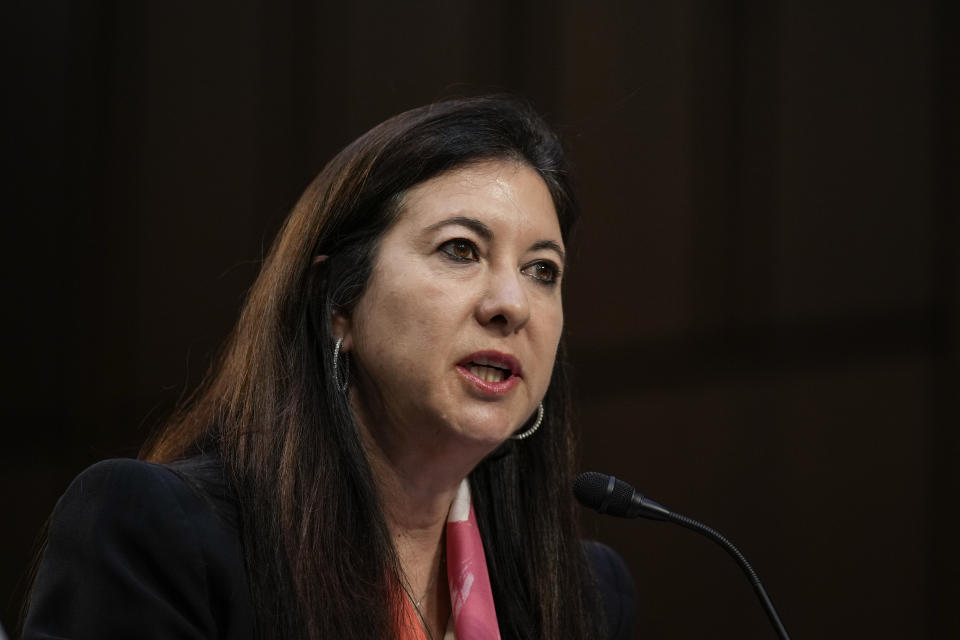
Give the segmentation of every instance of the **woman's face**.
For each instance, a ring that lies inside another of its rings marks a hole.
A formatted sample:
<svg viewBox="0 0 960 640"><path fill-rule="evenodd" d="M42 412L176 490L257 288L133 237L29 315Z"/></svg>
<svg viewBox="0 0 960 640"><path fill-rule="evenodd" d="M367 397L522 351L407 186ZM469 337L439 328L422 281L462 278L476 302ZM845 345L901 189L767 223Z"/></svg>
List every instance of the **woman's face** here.
<svg viewBox="0 0 960 640"><path fill-rule="evenodd" d="M362 424L370 430L443 437L454 435L496 446L531 417L547 390L563 325L560 278L564 262L564 250L555 208L545 183L531 167L512 161L488 161L445 173L409 189L403 200L398 219L382 239L368 286L349 317L338 316L335 327L352 359L351 398Z"/></svg>

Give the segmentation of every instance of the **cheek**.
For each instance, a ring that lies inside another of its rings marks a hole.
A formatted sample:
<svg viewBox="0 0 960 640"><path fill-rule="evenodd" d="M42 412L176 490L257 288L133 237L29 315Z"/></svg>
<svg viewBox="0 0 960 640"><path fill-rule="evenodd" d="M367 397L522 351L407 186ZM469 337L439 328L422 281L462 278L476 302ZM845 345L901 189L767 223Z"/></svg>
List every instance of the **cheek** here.
<svg viewBox="0 0 960 640"><path fill-rule="evenodd" d="M564 321L564 314L561 300L558 296L555 300L546 301L540 308L541 317L543 318L540 331L545 341L552 343L554 352L555 352L560 340L563 331Z"/></svg>
<svg viewBox="0 0 960 640"><path fill-rule="evenodd" d="M408 272L399 277L380 278L368 291L358 308L355 320L356 347L364 360L377 367L388 366L409 370L413 367L421 371L430 366L434 356L444 356L437 347L454 344L454 335L463 315L464 303L462 290L438 285L435 279L424 278L417 272Z"/></svg>
<svg viewBox="0 0 960 640"><path fill-rule="evenodd" d="M559 343L562 336L564 318L561 304L557 303L545 304L540 310L541 323L536 333L535 348L539 359L543 362L543 366L537 369L544 374L538 377L537 384L538 390L541 394L545 393L550 381Z"/></svg>

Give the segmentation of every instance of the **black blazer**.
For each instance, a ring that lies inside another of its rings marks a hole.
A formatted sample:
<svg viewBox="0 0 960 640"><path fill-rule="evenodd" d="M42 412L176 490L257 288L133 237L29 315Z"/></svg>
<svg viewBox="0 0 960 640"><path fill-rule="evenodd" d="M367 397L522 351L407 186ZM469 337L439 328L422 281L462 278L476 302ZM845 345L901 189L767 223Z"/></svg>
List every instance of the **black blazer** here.
<svg viewBox="0 0 960 640"><path fill-rule="evenodd" d="M217 458L197 458L167 465L124 459L109 460L93 465L76 478L56 506L49 523L47 543L35 581L23 634L24 640L64 638L210 639L214 638L253 639L254 623L238 533L236 504L228 493ZM632 639L636 620L635 587L622 559L611 549L599 543L584 543L605 607L611 639Z"/></svg>

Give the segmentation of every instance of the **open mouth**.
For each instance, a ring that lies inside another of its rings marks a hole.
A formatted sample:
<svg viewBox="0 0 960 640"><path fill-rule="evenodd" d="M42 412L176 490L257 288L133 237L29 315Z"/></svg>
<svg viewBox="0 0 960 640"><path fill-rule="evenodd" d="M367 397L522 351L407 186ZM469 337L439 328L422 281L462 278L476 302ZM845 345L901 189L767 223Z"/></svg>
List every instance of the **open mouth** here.
<svg viewBox="0 0 960 640"><path fill-rule="evenodd" d="M505 393L514 387L522 377L520 363L514 356L496 351L483 351L472 354L460 362L458 366L463 374L467 376L482 387L484 391L500 393Z"/></svg>
<svg viewBox="0 0 960 640"><path fill-rule="evenodd" d="M471 374L484 381L493 383L502 382L512 375L512 372L508 369L503 368L491 365L483 365L473 362L469 362L464 366Z"/></svg>

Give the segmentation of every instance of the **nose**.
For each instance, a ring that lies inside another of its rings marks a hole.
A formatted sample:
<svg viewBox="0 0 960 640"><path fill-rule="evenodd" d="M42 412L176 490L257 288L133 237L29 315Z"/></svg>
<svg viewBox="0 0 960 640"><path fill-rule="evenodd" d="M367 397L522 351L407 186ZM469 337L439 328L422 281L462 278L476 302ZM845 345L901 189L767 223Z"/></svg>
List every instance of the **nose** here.
<svg viewBox="0 0 960 640"><path fill-rule="evenodd" d="M489 272L486 289L482 293L476 307L476 318L481 325L492 328L506 335L519 331L530 319L530 306L528 297L522 281L523 275L513 268L503 267Z"/></svg>

